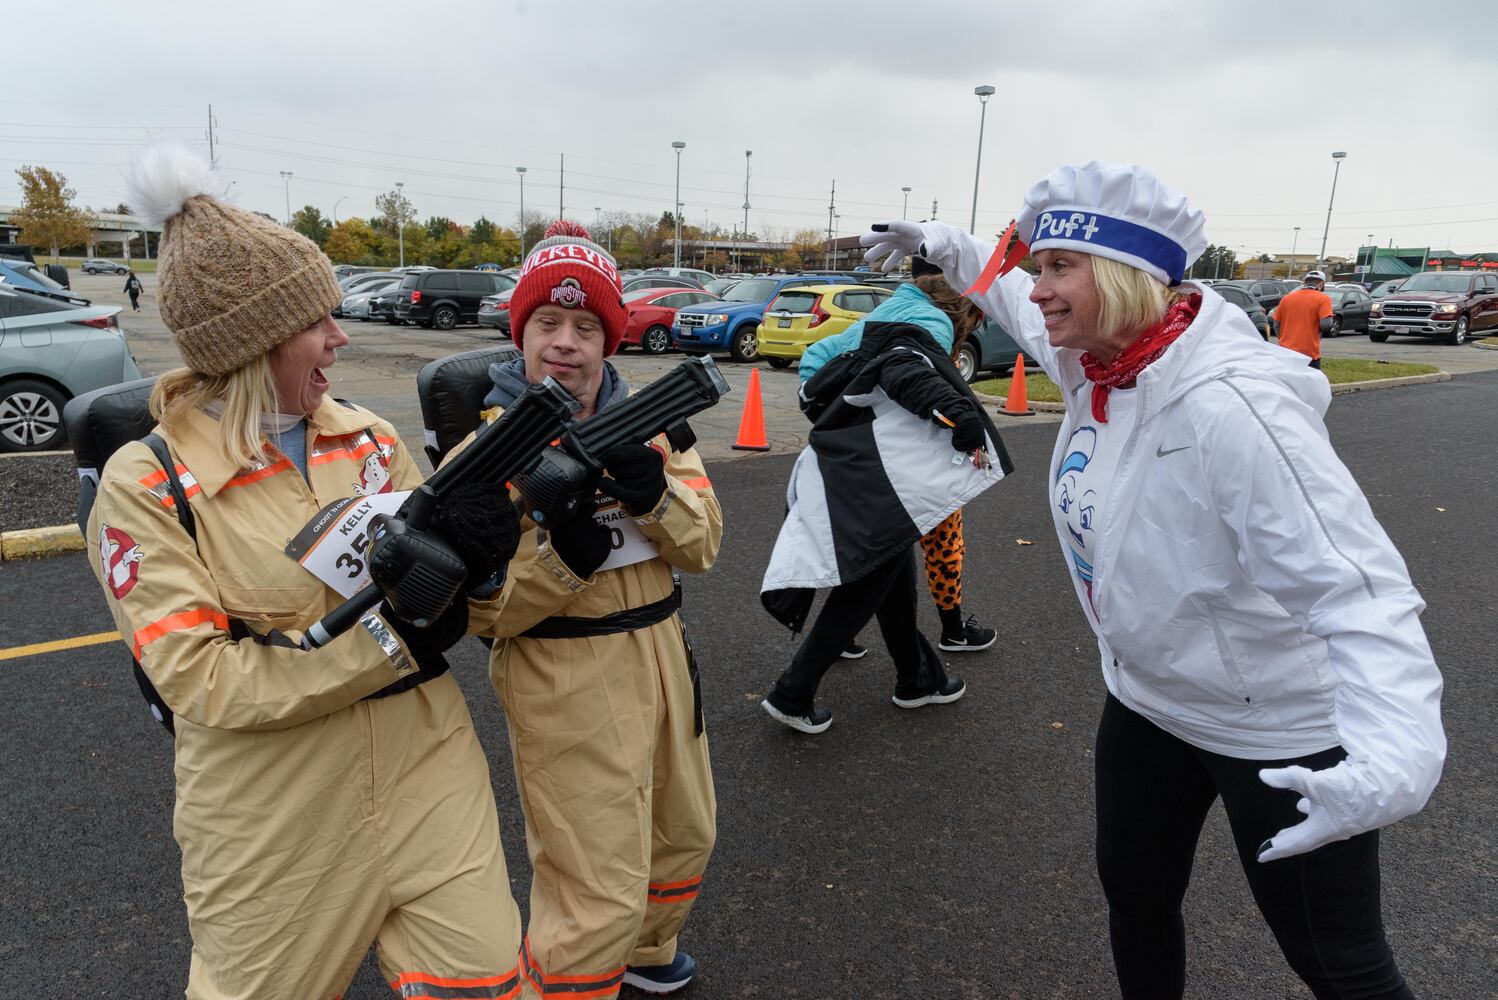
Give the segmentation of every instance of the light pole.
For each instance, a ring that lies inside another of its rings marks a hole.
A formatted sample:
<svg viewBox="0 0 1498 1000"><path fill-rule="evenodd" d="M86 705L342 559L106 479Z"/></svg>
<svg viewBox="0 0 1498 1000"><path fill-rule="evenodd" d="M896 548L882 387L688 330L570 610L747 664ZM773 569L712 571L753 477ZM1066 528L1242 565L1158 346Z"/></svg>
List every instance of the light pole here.
<svg viewBox="0 0 1498 1000"><path fill-rule="evenodd" d="M1374 234L1368 234L1369 256L1365 278L1366 282L1371 285L1373 281L1374 264L1376 256L1376 246L1374 242Z"/></svg>
<svg viewBox="0 0 1498 1000"><path fill-rule="evenodd" d="M833 258L835 262L840 255L837 243L840 238L840 224L841 214L834 214L834 221Z"/></svg>
<svg viewBox="0 0 1498 1000"><path fill-rule="evenodd" d="M749 195L749 184L751 173L751 167L752 150L745 150L746 170L743 208L744 214L743 221L742 240L747 242L747 219L750 206ZM735 270L742 270L742 254L736 253Z"/></svg>
<svg viewBox="0 0 1498 1000"><path fill-rule="evenodd" d="M1323 266L1327 239L1329 232L1329 226L1335 195L1335 190L1340 168L1340 163L1347 155L1345 151L1333 151L1332 156L1335 164L1333 182L1321 247L1317 262L1317 269L1320 270Z"/></svg>
<svg viewBox="0 0 1498 1000"><path fill-rule="evenodd" d="M291 216L289 202L289 180L294 174L290 171L279 171L285 187L286 211L286 225L290 227Z"/></svg>
<svg viewBox="0 0 1498 1000"><path fill-rule="evenodd" d="M676 210L674 214L675 227L673 253L673 267L680 268L680 247L681 235L680 172L681 154L686 145L685 141L673 141L671 144L676 154L676 173L675 200Z"/></svg>
<svg viewBox="0 0 1498 1000"><path fill-rule="evenodd" d="M396 222L398 234L399 260L399 266L404 267L403 239L404 217L403 182L395 182L397 197L394 207L396 214Z"/></svg>
<svg viewBox="0 0 1498 1000"><path fill-rule="evenodd" d="M1299 264L1295 259L1298 246L1298 237L1301 227L1296 225L1293 229L1294 233L1293 237L1292 246L1291 262L1287 270L1287 278L1291 276L1289 268L1293 268Z"/></svg>
<svg viewBox="0 0 1498 1000"><path fill-rule="evenodd" d="M972 212L970 218L970 234L975 233L976 217L976 209L981 162L982 147L987 101L995 92L995 88L991 85L982 85L975 88L974 93L979 97L981 106L980 117L980 131L978 140L977 163L975 167L975 175Z"/></svg>
<svg viewBox="0 0 1498 1000"><path fill-rule="evenodd" d="M332 210L333 224L336 227L338 223L337 220L337 209L342 200L346 200L346 196L342 196L336 200Z"/></svg>
<svg viewBox="0 0 1498 1000"><path fill-rule="evenodd" d="M902 221L908 217L908 202L909 194L911 190L911 186L902 186L901 190L903 194Z"/></svg>
<svg viewBox="0 0 1498 1000"><path fill-rule="evenodd" d="M524 177L527 170L526 166L517 166L515 170L519 176L520 184L520 218L519 222L520 236L520 256L522 263L525 258L525 233L524 206Z"/></svg>

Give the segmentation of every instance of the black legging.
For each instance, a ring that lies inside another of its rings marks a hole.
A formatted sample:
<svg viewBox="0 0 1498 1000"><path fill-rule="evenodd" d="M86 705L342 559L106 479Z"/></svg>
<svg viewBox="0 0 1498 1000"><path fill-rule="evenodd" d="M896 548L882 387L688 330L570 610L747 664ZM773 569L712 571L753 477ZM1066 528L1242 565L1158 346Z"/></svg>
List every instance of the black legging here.
<svg viewBox="0 0 1498 1000"><path fill-rule="evenodd" d="M877 617L882 636L897 669L896 693L905 698L928 693L947 681L940 657L917 627L915 579L916 569L915 549L912 545L860 579L832 588L811 629L768 697L781 712L800 715L811 711L821 678L872 616Z"/></svg>
<svg viewBox="0 0 1498 1000"><path fill-rule="evenodd" d="M1307 854L1265 863L1257 861L1258 846L1280 830L1301 821L1297 793L1268 787L1258 777L1259 769L1297 764L1313 769L1333 766L1346 755L1340 747L1301 758L1267 761L1232 758L1200 750L1169 734L1108 695L1096 743L1097 865L1110 910L1110 937L1123 1000L1168 1000L1183 997L1185 984L1184 926L1181 909L1201 828L1214 799L1222 797L1241 862L1258 906L1292 968L1320 1000L1413 1000L1386 942L1380 915L1380 880L1377 830L1325 846Z"/></svg>

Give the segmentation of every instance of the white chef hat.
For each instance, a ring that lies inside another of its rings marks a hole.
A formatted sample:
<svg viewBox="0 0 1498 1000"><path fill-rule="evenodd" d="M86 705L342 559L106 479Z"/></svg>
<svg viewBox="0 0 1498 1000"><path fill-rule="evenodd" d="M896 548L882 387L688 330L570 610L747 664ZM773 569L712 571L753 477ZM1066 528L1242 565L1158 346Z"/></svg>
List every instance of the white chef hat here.
<svg viewBox="0 0 1498 1000"><path fill-rule="evenodd" d="M1203 214L1190 206L1185 196L1139 165L1090 162L1079 166L1069 165L1056 168L1028 191L1015 227L1019 238L1027 243L1032 253L1045 249L1065 248L1112 259L1147 272L1167 285L1175 285L1207 246Z"/></svg>

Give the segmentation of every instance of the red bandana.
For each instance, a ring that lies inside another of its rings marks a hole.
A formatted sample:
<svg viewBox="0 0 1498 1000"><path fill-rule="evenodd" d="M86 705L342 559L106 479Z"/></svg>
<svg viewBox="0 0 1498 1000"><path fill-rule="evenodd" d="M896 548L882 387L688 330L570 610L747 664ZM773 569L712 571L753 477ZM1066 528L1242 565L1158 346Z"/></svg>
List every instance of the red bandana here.
<svg viewBox="0 0 1498 1000"><path fill-rule="evenodd" d="M1106 406L1110 389L1132 384L1143 370L1161 356L1166 350L1193 322L1201 306L1201 293L1193 293L1173 304L1159 322L1147 330L1107 365L1100 362L1090 353L1083 353L1081 360L1085 375L1094 385L1091 400L1092 416L1099 423L1107 423Z"/></svg>

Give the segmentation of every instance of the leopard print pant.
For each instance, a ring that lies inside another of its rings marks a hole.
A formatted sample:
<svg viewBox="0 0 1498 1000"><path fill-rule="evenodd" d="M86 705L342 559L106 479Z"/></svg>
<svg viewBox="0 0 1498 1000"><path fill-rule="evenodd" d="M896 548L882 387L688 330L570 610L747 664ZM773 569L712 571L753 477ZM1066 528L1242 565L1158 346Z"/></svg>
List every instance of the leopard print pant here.
<svg viewBox="0 0 1498 1000"><path fill-rule="evenodd" d="M939 610L948 611L961 608L962 599L962 567L965 548L964 544L962 510L958 509L929 533L920 539L925 558L925 566L929 590Z"/></svg>

